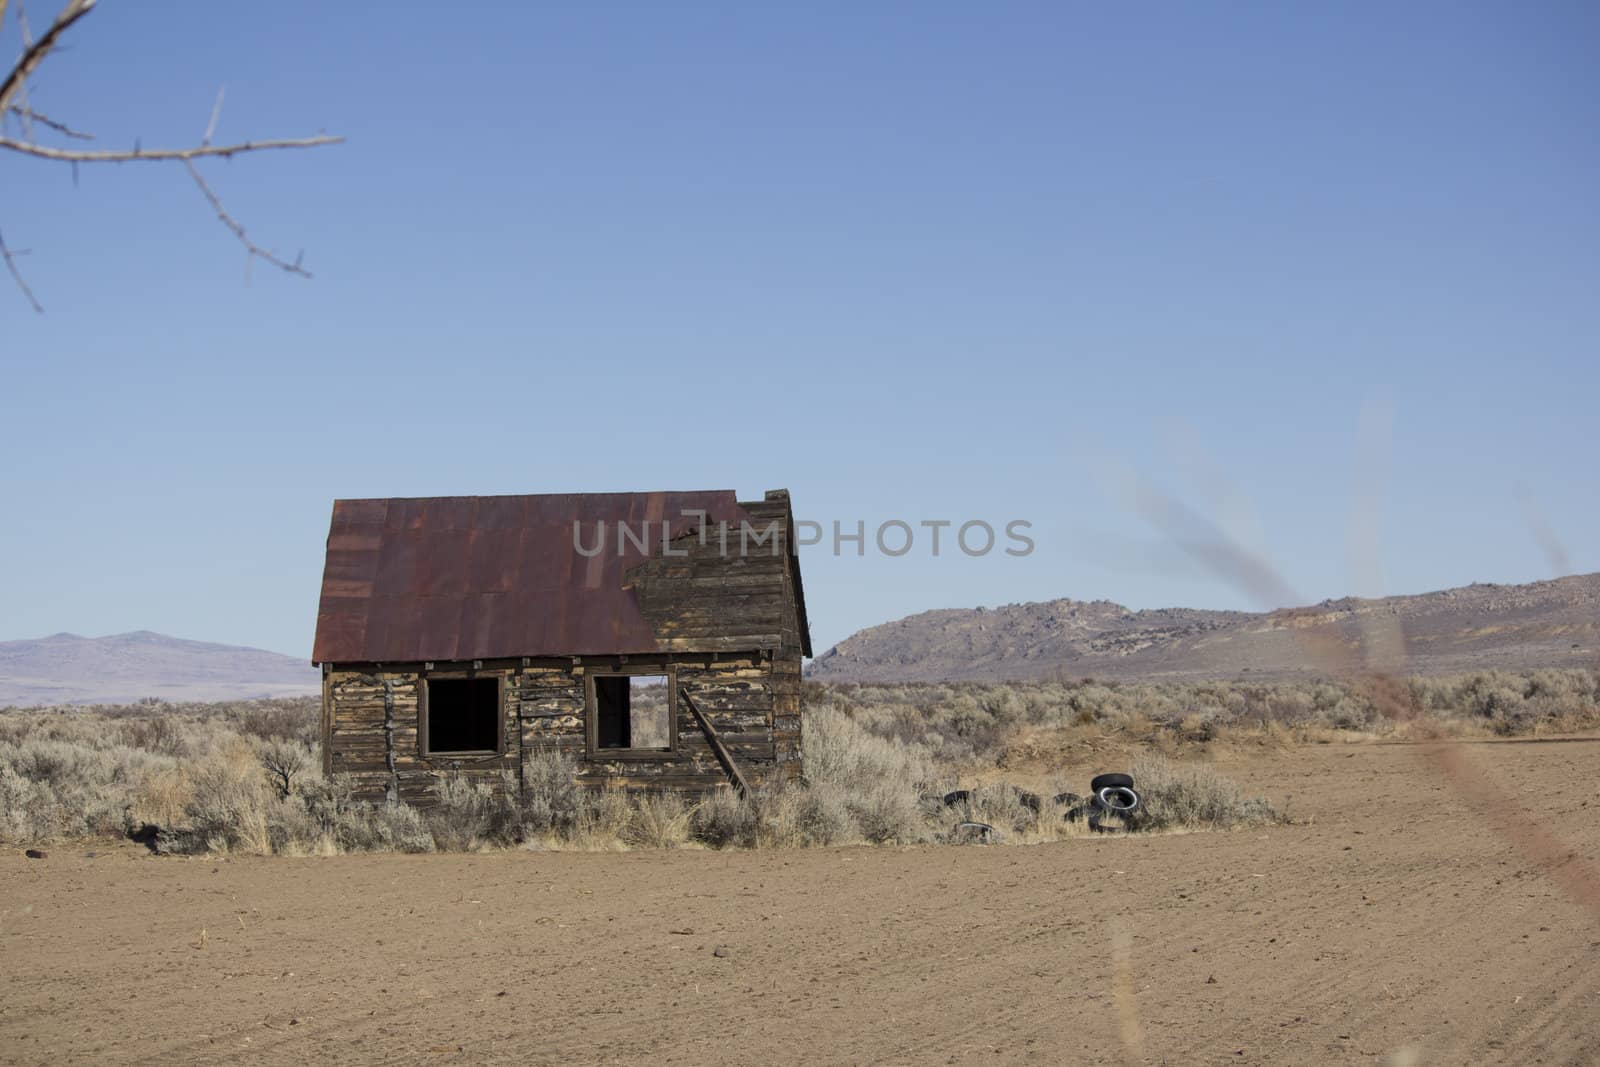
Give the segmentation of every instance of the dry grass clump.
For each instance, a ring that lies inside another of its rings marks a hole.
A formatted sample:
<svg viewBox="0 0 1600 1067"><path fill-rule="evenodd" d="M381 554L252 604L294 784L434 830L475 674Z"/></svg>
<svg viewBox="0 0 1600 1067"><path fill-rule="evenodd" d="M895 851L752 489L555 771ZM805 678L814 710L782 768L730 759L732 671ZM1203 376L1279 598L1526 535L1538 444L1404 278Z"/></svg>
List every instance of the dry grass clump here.
<svg viewBox="0 0 1600 1067"><path fill-rule="evenodd" d="M648 795L637 798L631 806L629 820L623 832L623 839L629 846L656 849L680 847L689 840L692 812L683 799L675 795Z"/></svg>
<svg viewBox="0 0 1600 1067"><path fill-rule="evenodd" d="M714 847L753 847L757 842L760 815L755 803L728 790L720 790L709 795L694 807L690 820L691 833L694 839Z"/></svg>
<svg viewBox="0 0 1600 1067"><path fill-rule="evenodd" d="M834 791L815 788L790 788L763 795L758 802L762 818L757 839L762 846L779 848L823 846L847 843L858 839L859 830L845 798Z"/></svg>
<svg viewBox="0 0 1600 1067"><path fill-rule="evenodd" d="M1019 833L1035 827L1047 813L1044 799L1004 782L992 782L967 790L968 798L948 808L944 821L955 819L985 824L1010 833ZM929 810L936 818L940 817L934 805L935 801L930 800ZM944 807L942 801L937 801L938 807Z"/></svg>
<svg viewBox="0 0 1600 1067"><path fill-rule="evenodd" d="M1204 766L1175 764L1159 756L1146 755L1135 759L1130 772L1142 802L1133 824L1138 830L1160 830L1205 828L1224 829L1287 822L1287 814L1278 810L1266 797L1246 795L1240 785Z"/></svg>

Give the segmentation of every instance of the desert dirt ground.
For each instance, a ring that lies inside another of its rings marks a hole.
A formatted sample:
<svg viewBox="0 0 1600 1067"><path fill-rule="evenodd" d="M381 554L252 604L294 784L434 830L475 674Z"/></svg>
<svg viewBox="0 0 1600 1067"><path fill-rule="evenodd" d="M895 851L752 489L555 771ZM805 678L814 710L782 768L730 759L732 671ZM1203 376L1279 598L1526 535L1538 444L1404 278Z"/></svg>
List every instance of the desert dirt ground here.
<svg viewBox="0 0 1600 1067"><path fill-rule="evenodd" d="M807 851L571 853L208 859L156 858L132 846L57 846L44 861L0 855L0 1061L26 1063L215 1061L243 1056L268 1062L1037 1063L1047 1064L1600 1063L1600 917L1582 908L1472 811L1423 757L1425 745L1314 745L1224 758L1219 768L1290 806L1306 823L1261 831L1072 840L1039 846L856 848ZM1600 738L1471 744L1467 759L1590 863L1600 857Z"/></svg>

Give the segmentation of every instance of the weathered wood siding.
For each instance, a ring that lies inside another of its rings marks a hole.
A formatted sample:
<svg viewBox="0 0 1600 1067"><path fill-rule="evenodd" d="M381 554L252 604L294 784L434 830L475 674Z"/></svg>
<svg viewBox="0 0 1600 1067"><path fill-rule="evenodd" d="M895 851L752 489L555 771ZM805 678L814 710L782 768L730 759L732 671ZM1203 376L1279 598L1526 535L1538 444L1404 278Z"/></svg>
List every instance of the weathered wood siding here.
<svg viewBox="0 0 1600 1067"><path fill-rule="evenodd" d="M747 527L713 526L688 532L670 543L671 555L655 556L631 570L626 579L646 620L666 652L738 651L764 648L778 655L801 647L791 576L789 513L787 500L740 503L750 517Z"/></svg>
<svg viewBox="0 0 1600 1067"><path fill-rule="evenodd" d="M499 786L506 771L516 775L520 768L520 735L516 673L510 669L477 671L479 676L506 678L500 715L504 752L490 756L423 756L419 745L421 669L345 670L331 670L327 681L329 734L325 759L327 771L353 775L361 795L374 799L393 798L423 805L432 801L434 780L455 772ZM439 672L471 665L437 665Z"/></svg>
<svg viewBox="0 0 1600 1067"><path fill-rule="evenodd" d="M330 668L326 680L327 770L354 776L361 795L378 800L390 795L421 806L432 802L435 781L455 773L499 787L502 782L520 783L522 762L542 751L561 750L576 759L578 779L585 786L700 792L723 788L728 780L711 747L683 700L677 701L677 748L658 757L618 759L588 753L586 676L625 668L672 670L678 687L687 689L753 787L798 775L799 731L799 654L775 655L769 649L740 652L698 652L659 657L600 657L483 664L475 676L502 678L504 753L490 756L423 756L419 747L421 667L353 669ZM472 665L435 663L432 674L459 674Z"/></svg>

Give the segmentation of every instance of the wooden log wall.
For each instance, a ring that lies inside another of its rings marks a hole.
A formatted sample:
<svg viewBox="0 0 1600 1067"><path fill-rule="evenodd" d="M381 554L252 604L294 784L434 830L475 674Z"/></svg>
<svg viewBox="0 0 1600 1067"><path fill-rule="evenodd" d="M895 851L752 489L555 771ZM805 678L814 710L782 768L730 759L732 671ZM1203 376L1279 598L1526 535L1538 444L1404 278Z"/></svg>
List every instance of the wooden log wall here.
<svg viewBox="0 0 1600 1067"><path fill-rule="evenodd" d="M797 593L792 574L789 507L786 499L739 502L755 535L741 544L741 530L730 526L725 535L715 527L687 532L672 543L673 555L651 558L631 570L626 578L642 612L663 648L673 651L766 649L775 655L800 655L801 646Z"/></svg>
<svg viewBox="0 0 1600 1067"><path fill-rule="evenodd" d="M797 654L774 657L772 665L774 768L775 780L782 785L797 780L802 776L802 658Z"/></svg>
<svg viewBox="0 0 1600 1067"><path fill-rule="evenodd" d="M327 768L354 777L360 795L377 802L390 797L423 807L435 801L435 782L456 773L499 789L508 780L520 783L522 762L542 751L560 750L575 758L579 782L587 787L703 793L726 787L727 778L707 740L684 702L677 701L677 747L659 758L606 759L604 753L588 754L585 679L590 673L611 673L621 668L670 670L678 687L687 687L752 786L797 778L800 735L800 658L763 651L687 653L656 657L594 657L485 663L472 674L502 679L504 752L490 756L423 756L418 743L422 668L330 669L326 680ZM435 663L433 673L459 675L472 665Z"/></svg>
<svg viewBox="0 0 1600 1067"><path fill-rule="evenodd" d="M421 669L330 670L327 687L329 734L326 740L328 770L353 776L359 796L374 800L395 799L423 807L435 801L435 782L456 772L500 789L507 771L514 777L520 772L519 688L515 673L508 669L476 671L479 676L505 678L501 713L503 752L488 756L424 756L419 746ZM458 671L471 665L437 664L437 671Z"/></svg>

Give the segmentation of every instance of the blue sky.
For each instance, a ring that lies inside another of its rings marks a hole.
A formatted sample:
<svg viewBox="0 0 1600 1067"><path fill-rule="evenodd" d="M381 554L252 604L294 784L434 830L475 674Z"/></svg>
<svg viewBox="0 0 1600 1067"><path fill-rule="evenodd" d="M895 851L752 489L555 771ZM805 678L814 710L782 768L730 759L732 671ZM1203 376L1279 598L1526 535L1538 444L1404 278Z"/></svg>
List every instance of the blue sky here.
<svg viewBox="0 0 1600 1067"><path fill-rule="evenodd" d="M0 153L0 226L48 313L0 286L1 638L146 629L309 655L330 501L337 497L685 488L791 489L799 514L822 522L1028 519L1037 548L1029 557L802 555L818 651L860 627L928 608L1069 597L1154 606L1258 607L1127 507L1124 471L1136 471L1267 555L1306 600L1375 589L1351 569L1350 530L1362 495L1381 497L1382 589L1397 592L1550 576L1523 498L1563 540L1573 571L1599 571L1600 483L1594 472L1600 292L1600 10L1586 4L1226 5L516 5L136 4L104 0L36 79L33 105L120 146L194 141L226 86L218 140L339 132L344 146L210 163L205 174L260 243L307 260L309 283L246 262L179 169L145 165L80 171ZM1359 431L1363 409L1390 413L1388 438ZM1375 452L1387 480L1358 473Z"/></svg>

